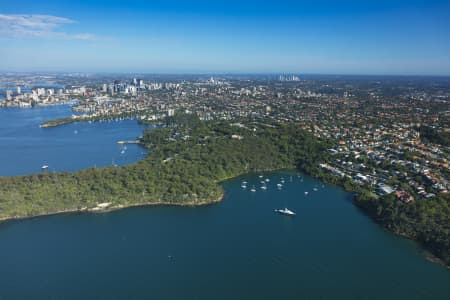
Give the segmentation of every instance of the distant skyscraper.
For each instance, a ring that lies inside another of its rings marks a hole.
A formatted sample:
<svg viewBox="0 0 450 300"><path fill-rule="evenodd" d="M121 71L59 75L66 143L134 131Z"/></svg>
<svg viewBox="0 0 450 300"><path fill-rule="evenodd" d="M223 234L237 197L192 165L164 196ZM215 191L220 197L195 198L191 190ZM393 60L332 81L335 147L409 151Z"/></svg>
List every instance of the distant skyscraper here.
<svg viewBox="0 0 450 300"><path fill-rule="evenodd" d="M107 93L105 92L107 92L107 88L108 88L107 84L103 84L103 92Z"/></svg>
<svg viewBox="0 0 450 300"><path fill-rule="evenodd" d="M298 76L292 75L280 75L279 77L279 81L300 81L300 78Z"/></svg>
<svg viewBox="0 0 450 300"><path fill-rule="evenodd" d="M12 90L7 90L6 93L6 100L10 101L12 100L12 96L13 94Z"/></svg>
<svg viewBox="0 0 450 300"><path fill-rule="evenodd" d="M17 94L21 94L21 87L19 86L17 86Z"/></svg>

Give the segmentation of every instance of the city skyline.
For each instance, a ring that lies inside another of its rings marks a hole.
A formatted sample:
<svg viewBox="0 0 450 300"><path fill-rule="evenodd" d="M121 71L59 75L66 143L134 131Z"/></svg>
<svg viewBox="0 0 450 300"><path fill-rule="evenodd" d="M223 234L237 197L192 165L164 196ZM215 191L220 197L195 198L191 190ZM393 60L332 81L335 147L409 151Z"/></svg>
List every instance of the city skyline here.
<svg viewBox="0 0 450 300"><path fill-rule="evenodd" d="M450 25L450 3L443 1L379 1L364 3L353 1L316 1L312 4L305 1L270 1L262 3L247 0L244 4L234 1L208 3L204 1L175 1L170 4L153 0L151 4L138 0L130 4L117 1L96 0L73 3L62 3L58 1L21 1L20 4L3 1L0 13L0 71L27 72L130 72L153 73L257 73L362 74L387 75L450 75L450 36L447 29Z"/></svg>

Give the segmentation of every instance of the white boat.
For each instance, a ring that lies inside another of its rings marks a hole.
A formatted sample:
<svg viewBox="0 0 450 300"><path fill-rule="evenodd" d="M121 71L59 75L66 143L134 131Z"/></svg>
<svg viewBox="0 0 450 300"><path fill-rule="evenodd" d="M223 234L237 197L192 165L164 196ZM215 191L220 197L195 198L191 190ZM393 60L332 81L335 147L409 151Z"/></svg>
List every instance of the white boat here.
<svg viewBox="0 0 450 300"><path fill-rule="evenodd" d="M256 192L256 188L253 186L250 191L252 192Z"/></svg>
<svg viewBox="0 0 450 300"><path fill-rule="evenodd" d="M309 192L305 191L307 192L304 192L305 195L308 195Z"/></svg>
<svg viewBox="0 0 450 300"><path fill-rule="evenodd" d="M267 178L266 177L265 181L268 182L271 180Z"/></svg>
<svg viewBox="0 0 450 300"><path fill-rule="evenodd" d="M44 165L40 168L43 170L45 170L49 168L49 166L48 165Z"/></svg>
<svg viewBox="0 0 450 300"><path fill-rule="evenodd" d="M259 175L259 178L263 178L263 175Z"/></svg>
<svg viewBox="0 0 450 300"><path fill-rule="evenodd" d="M318 191L318 188L314 187L316 188L313 188L314 191Z"/></svg>
<svg viewBox="0 0 450 300"><path fill-rule="evenodd" d="M261 189L266 190L267 188L267 186L263 185L265 186L261 186Z"/></svg>
<svg viewBox="0 0 450 300"><path fill-rule="evenodd" d="M296 214L292 211L286 208L282 209L275 209L274 211L278 213L290 216L295 216Z"/></svg>
<svg viewBox="0 0 450 300"><path fill-rule="evenodd" d="M281 183L284 184L285 182L284 178L281 178Z"/></svg>
<svg viewBox="0 0 450 300"><path fill-rule="evenodd" d="M241 187L245 189L247 187L244 183L240 185L242 186Z"/></svg>
<svg viewBox="0 0 450 300"><path fill-rule="evenodd" d="M121 154L125 154L125 150L123 150L122 149Z"/></svg>
<svg viewBox="0 0 450 300"><path fill-rule="evenodd" d="M280 184L279 182L277 185L278 188L281 188L282 186L281 182Z"/></svg>

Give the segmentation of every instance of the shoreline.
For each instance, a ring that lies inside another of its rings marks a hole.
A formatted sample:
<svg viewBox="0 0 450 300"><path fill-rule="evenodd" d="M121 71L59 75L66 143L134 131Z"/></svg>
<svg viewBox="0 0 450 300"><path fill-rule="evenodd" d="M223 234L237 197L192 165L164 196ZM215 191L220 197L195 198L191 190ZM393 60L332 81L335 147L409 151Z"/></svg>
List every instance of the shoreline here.
<svg viewBox="0 0 450 300"><path fill-rule="evenodd" d="M224 197L224 192L219 197L213 200L207 201L206 200L197 202L176 203L166 202L148 202L138 203L123 205L121 204L113 206L108 206L104 208L100 208L98 205L93 208L86 208L61 210L37 215L30 216L12 217L0 217L0 224L14 221L18 221L45 217L49 216L69 214L82 213L88 213L93 214L102 213L106 213L124 209L136 207L159 206L197 207L212 205L222 201Z"/></svg>
<svg viewBox="0 0 450 300"><path fill-rule="evenodd" d="M218 203L222 201L224 197L224 193L223 190L218 198L210 200L204 200L199 202L195 202L191 201L183 203L173 202L152 202L136 203L124 205L119 204L114 206L108 206L104 208L97 207L91 208L84 207L80 209L79 208L73 209L62 210L36 215L31 216L9 217L0 217L0 224L5 223L11 221L16 221L38 218L49 216L58 215L80 213L105 213L123 209L135 207L154 206L168 206L191 207L197 207L211 205ZM273 172L283 170L292 170L286 166L281 168L271 169L251 171L233 176L227 177L223 179L215 181L218 185L228 180L234 179L243 176L254 173L263 172ZM295 168L291 169L294 170Z"/></svg>
<svg viewBox="0 0 450 300"><path fill-rule="evenodd" d="M10 217L0 217L0 224L5 223L11 221L17 221L38 218L49 216L58 215L68 214L83 213L105 213L123 209L135 207L156 206L162 206L197 207L211 205L218 203L222 201L224 197L224 191L218 198L211 200L204 200L199 202L195 202L191 201L183 203L173 202L152 202L136 203L124 205L119 204L114 206L108 206L104 208L100 208L99 206L93 208L89 208L85 207L81 208L63 210L30 216ZM253 173L264 172L273 172L283 170L290 170L289 168L283 167L283 168L260 170L248 172L229 177L216 181L217 184L220 184L226 181Z"/></svg>

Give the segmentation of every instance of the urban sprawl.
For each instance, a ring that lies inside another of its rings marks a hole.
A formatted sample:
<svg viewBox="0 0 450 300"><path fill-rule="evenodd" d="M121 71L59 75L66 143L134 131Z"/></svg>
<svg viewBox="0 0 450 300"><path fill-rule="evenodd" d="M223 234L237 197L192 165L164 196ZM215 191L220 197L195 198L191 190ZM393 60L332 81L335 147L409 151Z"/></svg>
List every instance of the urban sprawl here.
<svg viewBox="0 0 450 300"><path fill-rule="evenodd" d="M52 76L32 75L20 76L6 74L0 83L8 87L3 90L4 99L0 99L0 106L25 108L45 105L72 104L74 113L70 118L74 121L99 121L117 118L136 118L143 122L162 123L165 118L180 113L197 115L203 121L219 119L235 122L246 119L262 122L294 122L319 138L333 141L334 146L328 149L333 161L319 164L323 170L339 177L346 177L379 195L394 194L398 200L406 203L416 201L430 201L440 193L447 193L449 188L449 147L448 143L450 108L450 82L440 79L379 77L356 78L341 76L310 76L305 78L294 75L268 76L165 76L146 78L115 78L111 76L59 75ZM46 82L45 86L37 82Z"/></svg>

